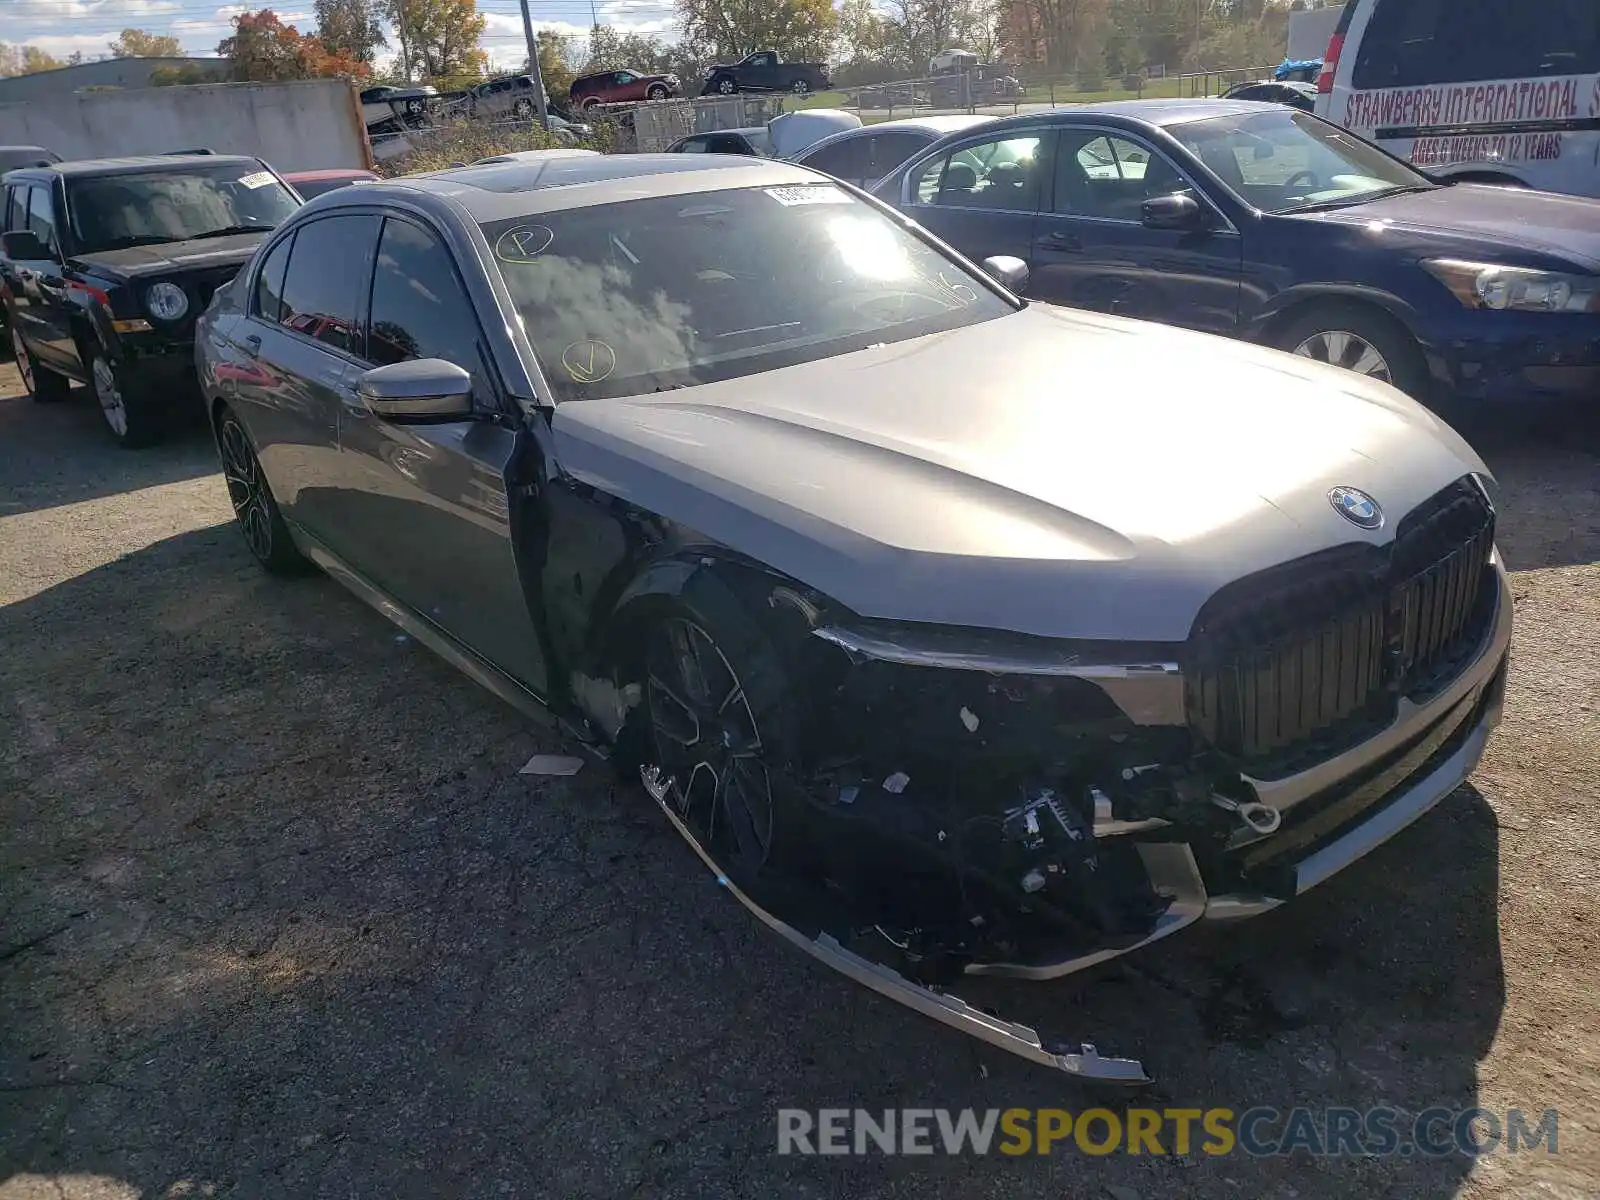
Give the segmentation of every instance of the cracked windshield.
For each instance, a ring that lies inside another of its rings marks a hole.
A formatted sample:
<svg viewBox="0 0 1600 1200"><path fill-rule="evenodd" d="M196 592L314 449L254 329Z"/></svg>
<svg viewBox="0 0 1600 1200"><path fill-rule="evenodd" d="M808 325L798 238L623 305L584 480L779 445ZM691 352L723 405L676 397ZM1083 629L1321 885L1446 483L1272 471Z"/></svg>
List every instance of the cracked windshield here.
<svg viewBox="0 0 1600 1200"><path fill-rule="evenodd" d="M558 401L636 394L728 379L976 323L1013 311L990 286L870 207L831 184L803 184L631 201L501 221L484 226L490 246Z"/></svg>

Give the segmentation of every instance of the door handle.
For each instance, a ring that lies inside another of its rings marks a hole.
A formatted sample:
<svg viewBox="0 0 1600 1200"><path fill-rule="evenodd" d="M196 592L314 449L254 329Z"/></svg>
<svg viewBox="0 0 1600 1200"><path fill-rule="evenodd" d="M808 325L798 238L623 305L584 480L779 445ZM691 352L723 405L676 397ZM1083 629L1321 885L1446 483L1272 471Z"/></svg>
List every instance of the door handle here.
<svg viewBox="0 0 1600 1200"><path fill-rule="evenodd" d="M1057 230L1050 232L1046 237L1051 246L1058 249L1079 250L1083 248L1081 239L1077 234L1065 231Z"/></svg>
<svg viewBox="0 0 1600 1200"><path fill-rule="evenodd" d="M261 337L258 335L247 335L243 340L243 347L246 353L252 358L258 357L261 349Z"/></svg>

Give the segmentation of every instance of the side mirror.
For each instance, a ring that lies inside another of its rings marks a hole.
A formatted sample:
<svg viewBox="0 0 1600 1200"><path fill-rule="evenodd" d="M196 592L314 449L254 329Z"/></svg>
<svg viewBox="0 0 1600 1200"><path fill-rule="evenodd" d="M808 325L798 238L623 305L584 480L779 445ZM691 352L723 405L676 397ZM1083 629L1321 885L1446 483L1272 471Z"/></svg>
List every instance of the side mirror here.
<svg viewBox="0 0 1600 1200"><path fill-rule="evenodd" d="M0 245L6 257L14 261L37 261L50 259L52 256L33 231L12 231L4 234L0 239Z"/></svg>
<svg viewBox="0 0 1600 1200"><path fill-rule="evenodd" d="M1012 256L993 256L983 260L982 266L994 279L1013 292L1020 293L1028 284L1030 272L1027 262Z"/></svg>
<svg viewBox="0 0 1600 1200"><path fill-rule="evenodd" d="M467 417L472 414L472 383L470 373L453 363L437 358L411 360L376 368L361 375L357 382L357 392L368 409L376 415L394 420Z"/></svg>
<svg viewBox="0 0 1600 1200"><path fill-rule="evenodd" d="M1207 224L1205 211L1195 199L1186 194L1175 193L1169 195L1153 197L1145 200L1141 206L1141 223L1147 228L1165 230L1196 230L1204 228Z"/></svg>

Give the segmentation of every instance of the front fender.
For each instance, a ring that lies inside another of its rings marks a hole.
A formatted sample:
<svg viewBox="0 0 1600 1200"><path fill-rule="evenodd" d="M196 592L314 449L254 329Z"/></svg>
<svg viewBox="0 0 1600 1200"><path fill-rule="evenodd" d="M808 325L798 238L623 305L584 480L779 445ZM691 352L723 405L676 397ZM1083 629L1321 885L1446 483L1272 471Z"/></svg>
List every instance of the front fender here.
<svg viewBox="0 0 1600 1200"><path fill-rule="evenodd" d="M1272 296L1252 317L1245 328L1245 335L1250 341L1267 342L1272 332L1287 315L1312 303L1334 300L1366 304L1381 309L1401 323L1414 338L1423 341L1420 315L1413 304L1392 292L1362 284L1307 282L1288 287Z"/></svg>

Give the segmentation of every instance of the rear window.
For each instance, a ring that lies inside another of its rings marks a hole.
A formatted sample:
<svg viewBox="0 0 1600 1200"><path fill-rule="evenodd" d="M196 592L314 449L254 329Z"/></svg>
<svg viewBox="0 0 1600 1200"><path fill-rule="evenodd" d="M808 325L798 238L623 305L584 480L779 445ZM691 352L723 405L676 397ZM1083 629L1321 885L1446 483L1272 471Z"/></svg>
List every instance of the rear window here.
<svg viewBox="0 0 1600 1200"><path fill-rule="evenodd" d="M1600 73L1600 4L1593 0L1373 0L1376 7L1361 38L1352 72L1352 87L1361 90Z"/></svg>

